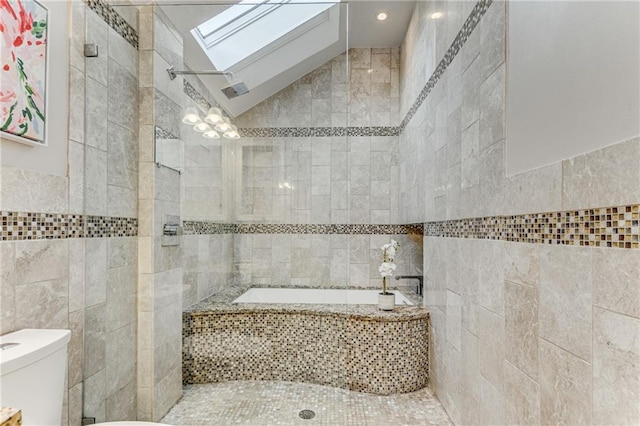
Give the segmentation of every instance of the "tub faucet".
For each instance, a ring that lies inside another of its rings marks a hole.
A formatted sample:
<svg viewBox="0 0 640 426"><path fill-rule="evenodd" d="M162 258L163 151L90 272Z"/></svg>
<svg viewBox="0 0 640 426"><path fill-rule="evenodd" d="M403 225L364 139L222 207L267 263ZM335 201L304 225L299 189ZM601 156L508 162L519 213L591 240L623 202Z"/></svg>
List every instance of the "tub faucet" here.
<svg viewBox="0 0 640 426"><path fill-rule="evenodd" d="M423 276L419 275L397 275L396 277L395 275L395 280L406 279L417 279L419 282L417 286L416 287L416 293L421 296L423 296Z"/></svg>

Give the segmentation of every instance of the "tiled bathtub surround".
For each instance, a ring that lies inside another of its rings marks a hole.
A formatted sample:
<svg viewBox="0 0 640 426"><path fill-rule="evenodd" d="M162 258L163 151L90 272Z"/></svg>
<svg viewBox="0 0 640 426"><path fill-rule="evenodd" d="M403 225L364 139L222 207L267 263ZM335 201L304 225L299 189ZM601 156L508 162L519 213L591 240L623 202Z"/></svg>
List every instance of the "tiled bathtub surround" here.
<svg viewBox="0 0 640 426"><path fill-rule="evenodd" d="M640 248L640 205L635 205L546 213L538 213L508 216L499 216L424 223L424 235L429 237L470 238L530 243L555 244L634 249Z"/></svg>
<svg viewBox="0 0 640 426"><path fill-rule="evenodd" d="M376 305L283 305L245 304L237 305L229 303L241 290L215 295L183 313L183 380L185 384L210 383L231 380L273 380L296 381L321 384L369 393L386 394L410 392L423 388L428 381L428 358L427 313L422 307L398 307L392 312L381 312Z"/></svg>

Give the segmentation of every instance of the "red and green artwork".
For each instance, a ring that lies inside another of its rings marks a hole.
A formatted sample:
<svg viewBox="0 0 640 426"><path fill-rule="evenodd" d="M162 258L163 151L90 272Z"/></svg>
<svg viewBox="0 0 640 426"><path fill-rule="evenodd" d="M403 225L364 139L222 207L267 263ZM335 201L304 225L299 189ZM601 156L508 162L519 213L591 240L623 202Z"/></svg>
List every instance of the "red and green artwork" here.
<svg viewBox="0 0 640 426"><path fill-rule="evenodd" d="M0 129L2 138L45 144L45 104L47 34L47 10L35 0L0 0Z"/></svg>

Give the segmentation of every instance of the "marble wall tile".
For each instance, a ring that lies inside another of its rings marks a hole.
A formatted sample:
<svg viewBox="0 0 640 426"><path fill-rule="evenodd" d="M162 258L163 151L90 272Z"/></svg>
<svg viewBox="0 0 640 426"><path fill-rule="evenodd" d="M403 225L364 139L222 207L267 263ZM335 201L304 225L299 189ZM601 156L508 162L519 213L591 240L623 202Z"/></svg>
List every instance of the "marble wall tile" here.
<svg viewBox="0 0 640 426"><path fill-rule="evenodd" d="M68 209L70 213L82 213L84 208L84 145L70 140L69 143L68 153L69 159L68 165L69 185L68 189L69 205Z"/></svg>
<svg viewBox="0 0 640 426"><path fill-rule="evenodd" d="M513 425L535 425L540 424L540 411L539 388L538 383L533 380L521 371L508 362L505 362L504 366L505 378L505 386L504 393L505 397L506 419L506 424Z"/></svg>
<svg viewBox="0 0 640 426"><path fill-rule="evenodd" d="M83 372L84 378L91 376L104 369L106 364L105 321L105 303L89 307L85 311L85 321L84 328L85 332L84 341L84 367Z"/></svg>
<svg viewBox="0 0 640 426"><path fill-rule="evenodd" d="M504 280L511 282L536 287L539 285L540 268L540 245L521 243L513 243L509 242L504 245L505 260L504 267Z"/></svg>
<svg viewBox="0 0 640 426"><path fill-rule="evenodd" d="M108 269L106 281L106 297L105 332L109 333L126 325L135 322L137 312L136 308L137 294L137 271L135 265L118 268Z"/></svg>
<svg viewBox="0 0 640 426"><path fill-rule="evenodd" d="M83 406L83 383L80 383L69 389L68 398L68 421L69 425L74 425L81 424L82 418Z"/></svg>
<svg viewBox="0 0 640 426"><path fill-rule="evenodd" d="M506 2L498 2L487 10L480 23L480 43L481 49L479 57L479 75L482 81L491 75L497 67L505 61L506 53Z"/></svg>
<svg viewBox="0 0 640 426"><path fill-rule="evenodd" d="M15 323L16 329L29 328L68 328L68 277L65 277L32 283L17 285L15 288L15 302L16 310ZM38 306L38 310L33 308Z"/></svg>
<svg viewBox="0 0 640 426"><path fill-rule="evenodd" d="M3 211L62 213L67 213L69 205L68 194L68 177L61 176L47 175L24 169L3 166L0 170L2 185L0 189L0 204Z"/></svg>
<svg viewBox="0 0 640 426"><path fill-rule="evenodd" d="M480 261L479 265L480 279L478 290L478 301L479 305L495 313L500 316L504 316L504 242L485 240L481 240L476 243Z"/></svg>
<svg viewBox="0 0 640 426"><path fill-rule="evenodd" d="M127 421L136 418L137 412L137 404L136 385L135 381L131 381L124 387L117 392L107 397L105 401L105 408L106 418L112 421Z"/></svg>
<svg viewBox="0 0 640 426"><path fill-rule="evenodd" d="M106 383L106 396L110 397L120 392L136 375L136 324L133 322L113 331L105 333L106 363L105 371Z"/></svg>
<svg viewBox="0 0 640 426"><path fill-rule="evenodd" d="M22 241L16 242L15 249L15 277L17 285L55 279L64 277L68 277L68 242L65 240L39 240L37 241Z"/></svg>
<svg viewBox="0 0 640 426"><path fill-rule="evenodd" d="M81 70L73 66L69 67L69 139L77 142L84 143L85 139L85 75Z"/></svg>
<svg viewBox="0 0 640 426"><path fill-rule="evenodd" d="M504 394L500 390L493 386L491 382L482 377L480 380L481 384L482 399L480 407L480 418L482 419L481 424L492 425L501 425L506 424L506 414Z"/></svg>
<svg viewBox="0 0 640 426"><path fill-rule="evenodd" d="M107 171L108 157L107 152L89 146L86 147L85 162L86 167L85 170L85 210L86 214L95 215L106 215L108 203L107 190Z"/></svg>
<svg viewBox="0 0 640 426"><path fill-rule="evenodd" d="M95 417L96 422L104 422L106 419L106 410L105 406L106 392L106 383L105 370L103 369L98 372L86 378L84 382L84 405L83 412L84 416Z"/></svg>
<svg viewBox="0 0 640 426"><path fill-rule="evenodd" d="M84 349L84 311L77 311L69 314L68 319L68 327L71 331L71 338L68 347L68 360L67 379L68 387L71 388L82 382L83 377Z"/></svg>
<svg viewBox="0 0 640 426"><path fill-rule="evenodd" d="M505 334L505 321L504 319L485 309L480 309L478 313L478 349L480 372L485 379L496 389L496 392L501 393L503 389L503 374Z"/></svg>
<svg viewBox="0 0 640 426"><path fill-rule="evenodd" d="M85 96L86 106L83 115L86 115L86 130L85 139L86 145L106 151L108 145L107 141L108 131L108 102L106 102L108 95L108 91L106 83L102 83L89 77L85 79L86 90L86 98Z"/></svg>
<svg viewBox="0 0 640 426"><path fill-rule="evenodd" d="M592 254L592 267L591 271L593 282L593 305L637 318L640 318L640 272L640 254L633 250L593 249Z"/></svg>
<svg viewBox="0 0 640 426"><path fill-rule="evenodd" d="M591 361L591 326L592 280L591 273L592 253L590 249L583 248L555 246L541 246L540 275L539 318L540 323L539 330L540 336L569 351L587 361Z"/></svg>
<svg viewBox="0 0 640 426"><path fill-rule="evenodd" d="M592 393L591 370L590 364L553 344L541 338L539 347L540 373L540 420L542 424L591 424L592 419L591 398Z"/></svg>
<svg viewBox="0 0 640 426"><path fill-rule="evenodd" d="M136 76L138 71L138 52L134 47L114 30L110 28L108 32L108 56L124 68L132 75ZM130 7L129 9L135 10L135 7Z"/></svg>
<svg viewBox="0 0 640 426"><path fill-rule="evenodd" d="M136 77L115 61L110 59L108 63L108 86L107 101L108 117L109 121L123 126L134 131L138 123L138 103L130 100L138 98L138 83Z"/></svg>
<svg viewBox="0 0 640 426"><path fill-rule="evenodd" d="M640 424L640 405L634 402L640 401L640 320L606 310L594 307L593 314L594 319L593 330L593 424Z"/></svg>
<svg viewBox="0 0 640 426"><path fill-rule="evenodd" d="M506 85L505 74L506 65L502 64L483 82L480 88L480 116L479 131L480 149L486 148L496 142L505 138L505 118L504 101Z"/></svg>
<svg viewBox="0 0 640 426"><path fill-rule="evenodd" d="M637 203L640 198L640 138L635 138L628 141L566 160L562 162L562 209L574 209L587 208L593 206L607 206Z"/></svg>
<svg viewBox="0 0 640 426"><path fill-rule="evenodd" d="M447 337L446 337L448 344L452 345L456 350L460 351L461 345L461 299L460 295L451 291L447 291L447 320L446 324L447 332Z"/></svg>
<svg viewBox="0 0 640 426"><path fill-rule="evenodd" d="M108 38L109 26L105 21L93 11L87 8L85 13L86 17L86 27L82 30L86 30L86 43L90 43L97 44L102 52L108 52ZM87 76L106 86L108 79L107 65L108 61L108 55L103 54L96 57L84 60L85 64L85 71Z"/></svg>
<svg viewBox="0 0 640 426"><path fill-rule="evenodd" d="M513 214L537 212L556 211L562 210L562 195L563 167L561 163L555 163L548 166L541 167L530 171L509 177L506 184L504 210L501 214Z"/></svg>
<svg viewBox="0 0 640 426"><path fill-rule="evenodd" d="M153 421L159 421L169 410L182 395L182 374L181 367L178 367L173 370L164 378L160 381L156 387L156 394L153 403L154 410Z"/></svg>
<svg viewBox="0 0 640 426"><path fill-rule="evenodd" d="M16 280L15 267L15 243L11 242L1 242L0 245L0 334L5 334L16 330L15 319L16 312L15 289Z"/></svg>
<svg viewBox="0 0 640 426"><path fill-rule="evenodd" d="M538 299L537 288L505 282L505 359L535 380L538 375Z"/></svg>
<svg viewBox="0 0 640 426"><path fill-rule="evenodd" d="M70 313L83 310L85 305L85 269L86 265L85 260L85 240L79 239L68 239L69 261L68 265L69 283L69 306L68 308Z"/></svg>
<svg viewBox="0 0 640 426"><path fill-rule="evenodd" d="M107 289L107 238L87 239L85 243L86 251L86 258L85 301L87 307L106 302Z"/></svg>

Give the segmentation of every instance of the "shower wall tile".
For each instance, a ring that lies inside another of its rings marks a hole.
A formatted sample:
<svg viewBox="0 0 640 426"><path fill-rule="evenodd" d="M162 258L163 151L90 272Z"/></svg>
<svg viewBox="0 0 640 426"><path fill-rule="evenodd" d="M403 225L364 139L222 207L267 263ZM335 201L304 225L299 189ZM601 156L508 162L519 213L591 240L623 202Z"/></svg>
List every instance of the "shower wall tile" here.
<svg viewBox="0 0 640 426"><path fill-rule="evenodd" d="M634 203L640 200L640 138L636 138L592 152L578 156L562 162L562 202L563 208L584 208L588 206L607 206L614 205L618 202L629 203Z"/></svg>
<svg viewBox="0 0 640 426"><path fill-rule="evenodd" d="M593 314L594 319L593 330L594 352L593 367L593 423L598 424L635 424L640 422L640 407L631 401L637 401L640 397L640 377L637 373L637 367L640 361L640 320L606 310L594 307Z"/></svg>
<svg viewBox="0 0 640 426"><path fill-rule="evenodd" d="M558 246L555 247L542 247L541 252L539 318L540 323L539 330L540 336L580 357L584 360L590 362L592 349L591 339L592 281L591 273L592 255L592 250L585 248L566 248Z"/></svg>
<svg viewBox="0 0 640 426"><path fill-rule="evenodd" d="M508 362L505 362L504 366L505 378L505 390L506 424L513 425L529 425L540 424L540 395L538 383Z"/></svg>
<svg viewBox="0 0 640 426"><path fill-rule="evenodd" d="M640 282L637 278L640 274L640 254L635 250L629 251L597 249L593 251L591 272L593 283L593 305L636 318L640 318Z"/></svg>
<svg viewBox="0 0 640 426"><path fill-rule="evenodd" d="M591 370L590 364L553 344L541 338L540 343L540 419L542 424L560 423L571 424L588 424L592 422L591 408L592 404L591 397L592 393Z"/></svg>
<svg viewBox="0 0 640 426"><path fill-rule="evenodd" d="M538 299L537 288L505 282L505 360L509 361L514 366L535 380L538 376Z"/></svg>

